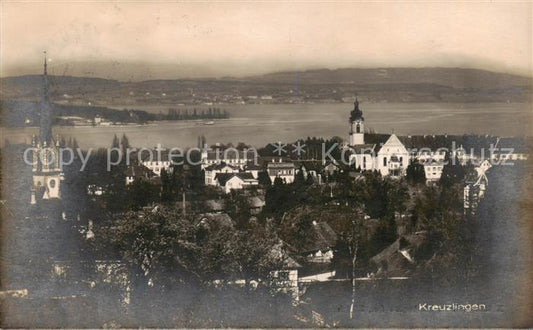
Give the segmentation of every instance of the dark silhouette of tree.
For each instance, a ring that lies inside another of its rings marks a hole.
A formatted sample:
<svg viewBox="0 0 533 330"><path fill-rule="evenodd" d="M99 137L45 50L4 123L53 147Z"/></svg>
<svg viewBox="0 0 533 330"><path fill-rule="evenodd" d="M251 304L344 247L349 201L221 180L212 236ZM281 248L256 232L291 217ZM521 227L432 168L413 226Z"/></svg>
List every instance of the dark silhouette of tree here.
<svg viewBox="0 0 533 330"><path fill-rule="evenodd" d="M261 185L265 185L270 186L272 183L270 178L267 172L265 171L262 171L258 172L258 183Z"/></svg>
<svg viewBox="0 0 533 330"><path fill-rule="evenodd" d="M134 211L142 209L142 207L147 206L159 200L159 187L151 183L146 180L141 180L137 179L127 186L128 198L128 209L134 210Z"/></svg>
<svg viewBox="0 0 533 330"><path fill-rule="evenodd" d="M411 184L425 184L426 180L424 166L418 162L416 161L408 165L406 172L406 180Z"/></svg>

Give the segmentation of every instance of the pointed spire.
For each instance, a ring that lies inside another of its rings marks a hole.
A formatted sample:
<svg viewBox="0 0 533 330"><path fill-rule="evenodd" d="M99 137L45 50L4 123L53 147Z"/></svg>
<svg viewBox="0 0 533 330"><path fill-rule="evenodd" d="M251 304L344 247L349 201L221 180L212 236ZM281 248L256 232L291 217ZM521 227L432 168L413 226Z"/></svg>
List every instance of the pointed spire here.
<svg viewBox="0 0 533 330"><path fill-rule="evenodd" d="M50 143L52 139L51 122L51 105L49 101L49 82L47 72L47 60L46 51L44 51L43 79L43 99L40 105L40 132L39 134L41 142L45 142L49 145L54 145Z"/></svg>
<svg viewBox="0 0 533 330"><path fill-rule="evenodd" d="M44 54L44 62L43 81L43 100L44 102L48 102L49 100L49 84L47 72L47 53L45 49Z"/></svg>

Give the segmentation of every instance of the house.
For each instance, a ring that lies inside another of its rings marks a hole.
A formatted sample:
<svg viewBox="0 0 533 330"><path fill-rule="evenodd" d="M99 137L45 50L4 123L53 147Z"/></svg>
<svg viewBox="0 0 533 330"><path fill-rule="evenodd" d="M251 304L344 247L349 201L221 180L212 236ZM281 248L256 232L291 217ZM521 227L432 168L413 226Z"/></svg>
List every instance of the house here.
<svg viewBox="0 0 533 330"><path fill-rule="evenodd" d="M313 230L310 238L303 247L299 254L304 257L307 262L316 263L326 263L331 262L333 255L333 248L337 241L337 235L327 222L321 222L313 221Z"/></svg>
<svg viewBox="0 0 533 330"><path fill-rule="evenodd" d="M155 173L145 166L141 165L130 165L126 168L125 173L126 181L126 185L130 184L136 180L150 180L156 177L157 176Z"/></svg>
<svg viewBox="0 0 533 330"><path fill-rule="evenodd" d="M281 158L278 159L280 160L276 161L273 158L272 161L267 163L267 172L269 176L272 183L274 183L275 179L278 177L282 179L284 183L293 183L295 176L295 164L291 161L285 161Z"/></svg>
<svg viewBox="0 0 533 330"><path fill-rule="evenodd" d="M252 161L248 161L244 166L244 171L248 173L251 173L254 178L257 179L258 179L258 173L264 169L256 163Z"/></svg>
<svg viewBox="0 0 533 330"><path fill-rule="evenodd" d="M248 202L250 207L250 213L254 215L259 214L262 210L265 205L265 201L261 198L257 196L253 196L248 198Z"/></svg>
<svg viewBox="0 0 533 330"><path fill-rule="evenodd" d="M201 154L201 162L202 170L209 166L215 164L225 163L229 165L243 169L245 165L250 162L257 163L258 154L256 150L252 149L239 150L235 148L228 148L224 149L220 148L216 148L218 149L212 150L204 149Z"/></svg>
<svg viewBox="0 0 533 330"><path fill-rule="evenodd" d="M104 189L102 186L95 184L89 184L87 187L87 194L91 196L99 196L103 195L104 191Z"/></svg>
<svg viewBox="0 0 533 330"><path fill-rule="evenodd" d="M177 162L177 155L173 155L167 150L161 148L161 145L158 145L154 150L150 150L149 149L150 153L142 154L142 159L141 164L149 169L158 176L160 176L163 168L167 173L172 171L172 166L174 162Z"/></svg>
<svg viewBox="0 0 533 330"><path fill-rule="evenodd" d="M445 163L444 161L440 161L432 159L427 159L423 162L421 162L424 168L426 183L436 182L439 181L442 175L443 170Z"/></svg>
<svg viewBox="0 0 533 330"><path fill-rule="evenodd" d="M323 169L325 174L326 174L329 176L333 175L334 174L340 170L340 169L337 163L336 162L328 161L325 165Z"/></svg>
<svg viewBox="0 0 533 330"><path fill-rule="evenodd" d="M217 182L215 180L216 175L220 173L236 173L240 171L237 167L229 165L225 163L220 163L218 164L213 164L209 166L204 169L205 177L205 185L217 185Z"/></svg>
<svg viewBox="0 0 533 330"><path fill-rule="evenodd" d="M294 163L296 168L296 173L302 172L304 179L307 180L308 176L310 176L314 179L317 179L321 173L323 169L323 167L320 161L308 160L302 160L300 161L295 161Z"/></svg>
<svg viewBox="0 0 533 330"><path fill-rule="evenodd" d="M243 189L247 187L256 186L258 185L258 180L253 177L251 173L240 172L238 173L220 173L216 174L215 179L217 186L222 187L225 193L229 193L233 189L238 190Z"/></svg>
<svg viewBox="0 0 533 330"><path fill-rule="evenodd" d="M417 264L414 257L427 241L427 232L418 232L414 234L403 236L387 247L379 253L370 259L370 265L374 267L374 274L379 277L392 277L397 276L401 277L411 275L416 269Z"/></svg>
<svg viewBox="0 0 533 330"><path fill-rule="evenodd" d="M424 163L429 161L442 162L444 161L446 157L446 153L445 149L439 149L434 151L428 148L423 148L417 152L413 156L413 158L417 158L420 163Z"/></svg>
<svg viewBox="0 0 533 330"><path fill-rule="evenodd" d="M269 253L269 255L272 259L279 260L281 264L281 268L270 271L268 279L270 290L277 293L284 293L290 295L294 301L299 301L298 273L298 269L303 267L291 257L288 254L284 247L284 244L281 240L279 243L273 246Z"/></svg>

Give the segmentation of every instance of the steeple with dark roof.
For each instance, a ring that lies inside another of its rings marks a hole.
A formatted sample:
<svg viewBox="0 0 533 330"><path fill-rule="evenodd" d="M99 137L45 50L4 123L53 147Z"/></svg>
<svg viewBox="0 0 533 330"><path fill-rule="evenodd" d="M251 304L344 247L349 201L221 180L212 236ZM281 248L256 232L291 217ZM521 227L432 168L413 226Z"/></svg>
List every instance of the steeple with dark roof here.
<svg viewBox="0 0 533 330"><path fill-rule="evenodd" d="M357 97L354 103L354 108L351 112L350 117L350 122L352 122L358 120L364 120L362 111L359 107L359 103Z"/></svg>

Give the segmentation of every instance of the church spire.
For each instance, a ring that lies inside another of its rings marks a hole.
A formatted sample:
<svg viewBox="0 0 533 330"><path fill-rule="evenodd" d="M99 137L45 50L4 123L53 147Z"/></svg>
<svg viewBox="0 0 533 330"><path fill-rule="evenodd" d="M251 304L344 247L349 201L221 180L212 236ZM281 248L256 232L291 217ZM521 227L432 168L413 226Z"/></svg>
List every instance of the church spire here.
<svg viewBox="0 0 533 330"><path fill-rule="evenodd" d="M46 49L44 52L44 63L43 82L43 100L44 102L48 102L49 100L49 84L47 72L47 62Z"/></svg>
<svg viewBox="0 0 533 330"><path fill-rule="evenodd" d="M46 51L44 51L44 56L43 79L43 99L40 105L40 141L44 146L44 142L45 144L50 145L52 139L51 122L51 105L49 101L49 81L47 71L47 62Z"/></svg>

